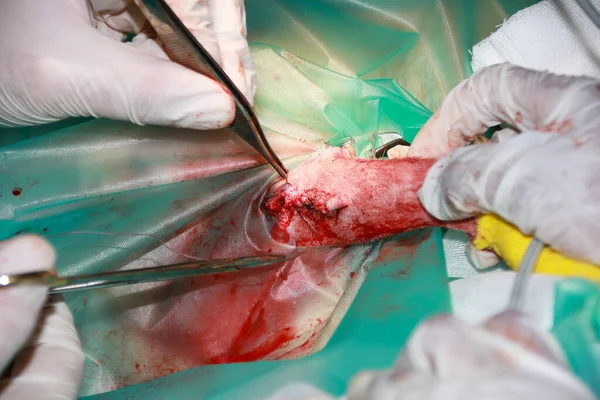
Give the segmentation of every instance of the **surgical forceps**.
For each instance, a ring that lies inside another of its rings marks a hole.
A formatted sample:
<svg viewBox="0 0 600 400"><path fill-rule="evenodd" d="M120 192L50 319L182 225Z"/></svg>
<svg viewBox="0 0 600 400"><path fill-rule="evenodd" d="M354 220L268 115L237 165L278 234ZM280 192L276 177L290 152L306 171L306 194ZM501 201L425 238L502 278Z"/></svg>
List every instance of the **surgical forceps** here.
<svg viewBox="0 0 600 400"><path fill-rule="evenodd" d="M256 116L249 103L245 97L213 58L188 30L164 0L134 0L158 35L162 40L171 59L181 65L206 76L224 85L231 93L235 103L236 111L235 117L230 127L233 131L263 156L283 179L287 179L288 171L270 146Z"/></svg>
<svg viewBox="0 0 600 400"><path fill-rule="evenodd" d="M6 274L0 274L0 289L23 285L47 285L49 294L55 294L81 290L97 289L141 283L173 280L185 277L221 273L244 270L278 264L286 261L284 256L269 255L256 257L244 257L232 259L218 259L207 261L198 261L144 268L100 273L87 275L59 276L53 271L42 271L12 275Z"/></svg>

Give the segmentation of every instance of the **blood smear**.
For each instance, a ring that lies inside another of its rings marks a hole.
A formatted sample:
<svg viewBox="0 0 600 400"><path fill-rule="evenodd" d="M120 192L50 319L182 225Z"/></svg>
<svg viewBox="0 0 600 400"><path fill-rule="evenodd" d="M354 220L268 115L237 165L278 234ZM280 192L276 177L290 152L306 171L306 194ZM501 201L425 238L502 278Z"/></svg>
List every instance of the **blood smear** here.
<svg viewBox="0 0 600 400"><path fill-rule="evenodd" d="M115 379L118 386L132 385L199 365L245 362L300 357L310 354L320 341L321 335L349 282L361 276L357 273L369 253L344 245L367 241L399 232L437 224L420 206L416 192L433 160L372 161L341 157L335 153L312 167L303 175L297 175L307 166L302 166L291 172L289 185L264 204L266 185L248 192L238 200L205 215L182 232L178 252L205 259L224 258L265 254L289 254L297 251L289 242L307 245L337 244L345 247L312 247L277 267L228 273L171 282L141 294L149 298L135 300L147 306L132 311L130 325L122 330L118 342L123 349L123 360L112 360L119 369ZM265 208L277 223L269 224L265 219Z"/></svg>
<svg viewBox="0 0 600 400"><path fill-rule="evenodd" d="M300 357L310 354L321 335L323 327L333 311L351 272L362 264L364 257L357 253L351 264L347 262L348 249L315 248L301 251L279 244L272 236L271 227L265 223L261 205L264 192L250 193L236 206L224 207L206 215L182 235L176 251L207 259L235 257L271 252L275 254L292 254L289 261L274 267L199 277L172 282L152 290L153 303L130 328L121 341L124 348L129 348L128 341L135 342L137 347L133 350L128 350L122 364L131 365L130 370L121 367L119 385L129 385L150 380L163 375L202 365L245 362ZM319 321L305 319L306 315L319 316Z"/></svg>

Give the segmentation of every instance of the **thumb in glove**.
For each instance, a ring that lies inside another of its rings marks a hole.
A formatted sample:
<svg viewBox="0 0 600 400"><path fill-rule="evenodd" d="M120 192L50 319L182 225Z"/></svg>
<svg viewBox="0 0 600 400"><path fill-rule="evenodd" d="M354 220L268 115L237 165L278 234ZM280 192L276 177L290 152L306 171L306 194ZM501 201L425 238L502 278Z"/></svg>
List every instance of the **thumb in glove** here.
<svg viewBox="0 0 600 400"><path fill-rule="evenodd" d="M39 285L26 286L0 289L0 338L0 372L4 372L8 378L0 382L0 399L25 399L48 398L49 393L60 398L76 398L80 385L83 369L83 354L70 312L64 303L59 298L46 305L47 291L46 287ZM0 280L3 274L14 274L48 270L53 267L56 256L50 244L41 238L34 236L22 236L17 238L0 242ZM6 369L11 363L13 368Z"/></svg>

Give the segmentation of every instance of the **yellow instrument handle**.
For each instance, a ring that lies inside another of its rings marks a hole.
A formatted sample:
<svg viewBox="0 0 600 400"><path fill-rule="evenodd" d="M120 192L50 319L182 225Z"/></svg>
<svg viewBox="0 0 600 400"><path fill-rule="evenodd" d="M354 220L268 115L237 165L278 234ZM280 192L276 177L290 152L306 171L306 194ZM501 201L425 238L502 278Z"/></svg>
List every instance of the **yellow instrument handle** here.
<svg viewBox="0 0 600 400"><path fill-rule="evenodd" d="M478 218L478 226L477 235L473 243L478 250L492 250L502 258L510 268L517 269L532 238L524 235L514 226L495 215L486 215ZM589 263L571 259L547 247L542 250L535 267L534 272L570 277L576 277L588 279L600 283L600 267Z"/></svg>

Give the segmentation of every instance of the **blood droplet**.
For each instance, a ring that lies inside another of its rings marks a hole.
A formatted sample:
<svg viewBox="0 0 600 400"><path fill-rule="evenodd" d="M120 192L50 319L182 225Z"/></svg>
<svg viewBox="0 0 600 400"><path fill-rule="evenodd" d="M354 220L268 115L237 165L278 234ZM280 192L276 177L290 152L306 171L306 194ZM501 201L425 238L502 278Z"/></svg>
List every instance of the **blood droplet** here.
<svg viewBox="0 0 600 400"><path fill-rule="evenodd" d="M515 123L519 124L522 123L523 119L522 113L521 112L517 112L514 119Z"/></svg>
<svg viewBox="0 0 600 400"><path fill-rule="evenodd" d="M12 190L12 193L14 196L18 196L22 193L22 189L17 187Z"/></svg>

